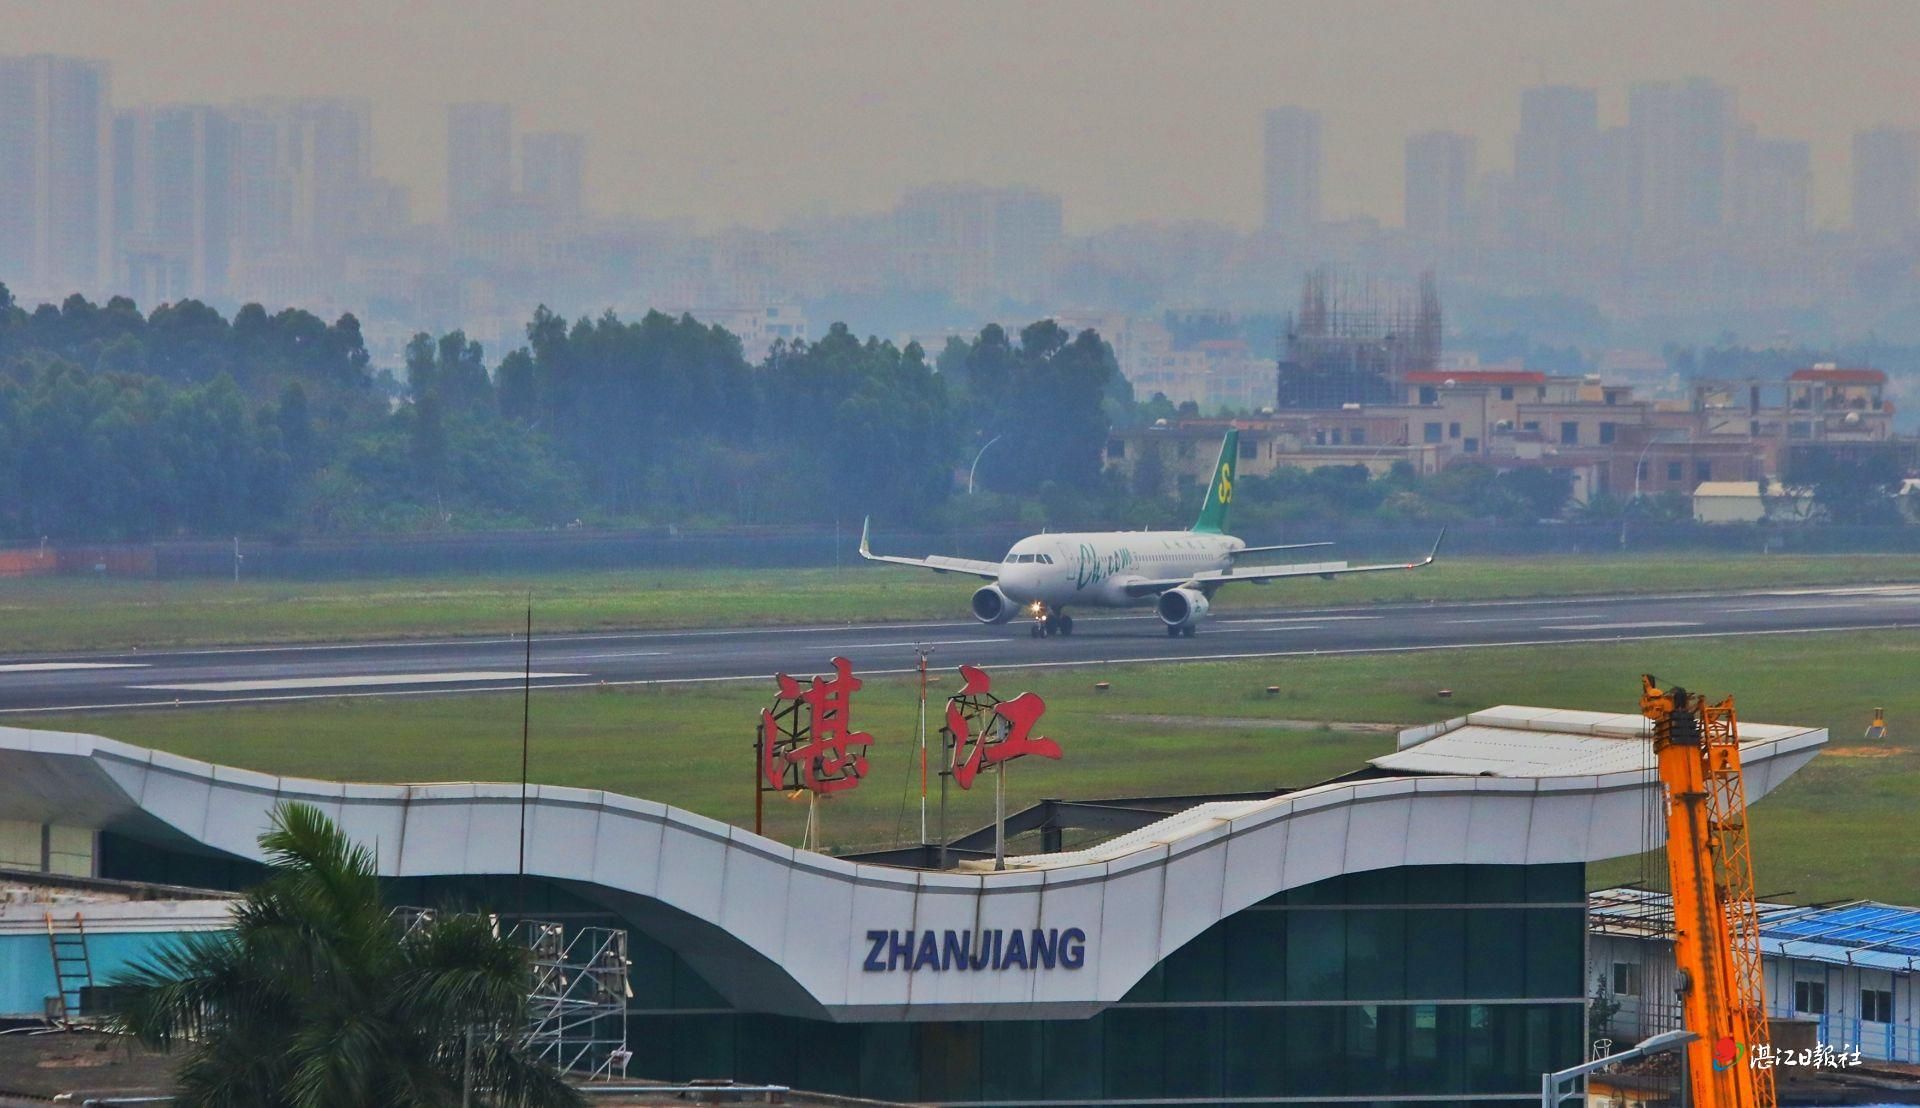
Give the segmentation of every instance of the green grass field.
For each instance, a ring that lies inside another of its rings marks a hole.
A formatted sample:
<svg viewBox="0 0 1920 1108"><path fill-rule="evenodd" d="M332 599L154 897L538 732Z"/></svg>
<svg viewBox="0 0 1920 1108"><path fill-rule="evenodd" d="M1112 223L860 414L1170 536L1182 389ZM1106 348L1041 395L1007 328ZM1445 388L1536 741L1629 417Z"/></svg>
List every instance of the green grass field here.
<svg viewBox="0 0 1920 1108"><path fill-rule="evenodd" d="M520 626L530 599L537 629L547 632L712 626L744 622L796 624L963 618L974 580L901 568L865 566L843 570L639 570L530 575L297 582L142 581L44 578L0 580L0 624L6 653L274 642L331 641L505 633ZM1733 556L1719 554L1605 558L1450 558L1419 572L1223 589L1217 609L1355 604L1434 599L1477 599L1629 591L1654 592L1920 580L1920 556Z"/></svg>
<svg viewBox="0 0 1920 1108"><path fill-rule="evenodd" d="M1642 670L1711 694L1733 693L1745 720L1828 726L1833 745L1759 806L1752 820L1761 891L1803 901L1865 896L1920 903L1920 696L1920 635L1888 631L1317 658L996 673L999 691L1036 690L1050 703L1041 729L1064 744L1066 762L1026 759L1008 777L1010 807L1044 798L1239 790L1310 784L1352 769L1392 747L1391 734L1337 725L1423 723L1501 702L1631 712ZM516 778L519 754L519 705L500 694L302 702L294 705L101 714L33 720L31 725L92 732L219 762L290 774L377 781ZM739 824L751 821L752 732L771 688L725 684L538 694L533 702L533 780L616 790L668 802ZM911 679L871 679L855 704L854 723L876 737L869 780L855 793L829 801L822 816L826 838L836 845L880 845L912 838L917 828L915 761L909 749L917 710ZM992 796L981 789L951 798L950 827L968 831L989 819ZM797 842L803 805L770 794L769 831ZM1886 707L1893 737L1869 744L1860 737L1874 706ZM1625 880L1639 868L1627 861L1595 868L1596 881ZM957 679L947 670L933 693L935 707Z"/></svg>

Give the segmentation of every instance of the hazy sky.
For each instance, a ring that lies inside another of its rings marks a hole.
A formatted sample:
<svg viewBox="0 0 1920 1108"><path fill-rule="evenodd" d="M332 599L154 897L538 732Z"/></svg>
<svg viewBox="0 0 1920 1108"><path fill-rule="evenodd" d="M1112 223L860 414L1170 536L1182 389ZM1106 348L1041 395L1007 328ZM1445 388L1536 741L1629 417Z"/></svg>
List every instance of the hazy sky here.
<svg viewBox="0 0 1920 1108"><path fill-rule="evenodd" d="M1450 128L1479 136L1483 167L1508 166L1520 88L1545 81L1598 87L1604 123L1623 118L1629 81L1703 74L1737 87L1742 115L1767 134L1812 140L1819 223L1845 219L1852 132L1881 122L1920 127L1920 3L1518 2L1123 3L1116 0L904 4L825 0L808 3L360 2L117 2L0 0L0 53L52 51L110 59L117 103L218 102L256 94L353 94L373 100L376 170L411 186L416 217L437 218L443 208L445 103L486 97L514 102L522 129L569 128L590 134L589 200L604 210L764 225L792 212L881 209L913 183L949 179L1035 184L1064 193L1070 230L1130 221L1210 218L1251 226L1259 214L1259 117L1267 106L1296 102L1325 112L1328 215L1371 214L1399 223L1402 143L1408 132Z"/></svg>

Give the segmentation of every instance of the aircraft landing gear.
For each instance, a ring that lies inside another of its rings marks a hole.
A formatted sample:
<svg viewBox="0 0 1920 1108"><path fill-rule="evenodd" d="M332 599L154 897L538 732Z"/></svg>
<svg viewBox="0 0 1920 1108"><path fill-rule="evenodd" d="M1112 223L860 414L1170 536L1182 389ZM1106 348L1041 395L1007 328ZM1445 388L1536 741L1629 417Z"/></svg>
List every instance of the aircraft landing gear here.
<svg viewBox="0 0 1920 1108"><path fill-rule="evenodd" d="M1183 625L1167 625L1166 630L1169 637L1192 637L1195 633L1195 626L1190 623Z"/></svg>
<svg viewBox="0 0 1920 1108"><path fill-rule="evenodd" d="M1031 637L1038 638L1056 635L1071 635L1073 631L1073 618L1063 611L1041 609L1035 613L1035 621L1030 632Z"/></svg>

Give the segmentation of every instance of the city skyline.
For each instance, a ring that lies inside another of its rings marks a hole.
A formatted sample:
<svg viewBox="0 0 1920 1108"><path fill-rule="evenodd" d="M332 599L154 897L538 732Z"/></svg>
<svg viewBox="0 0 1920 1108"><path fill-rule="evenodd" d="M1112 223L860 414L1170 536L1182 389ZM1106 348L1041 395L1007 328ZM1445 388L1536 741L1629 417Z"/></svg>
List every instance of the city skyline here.
<svg viewBox="0 0 1920 1108"><path fill-rule="evenodd" d="M1920 31L1920 11L1908 5L1744 5L1733 19L1722 5L1551 7L1490 1L1442 8L1208 6L1209 19L1193 20L1177 5L1114 21L1097 5L1063 2L1032 9L986 4L958 11L863 3L802 9L672 5L527 7L427 5L397 16L375 5L277 7L271 14L220 3L64 9L0 1L14 54L44 51L99 58L113 64L116 105L216 104L266 95L366 97L373 107L373 174L407 186L417 218L443 218L447 106L472 99L510 102L523 132L581 131L593 152L585 187L588 207L611 213L696 221L702 228L775 225L800 215L878 212L914 186L948 179L1034 186L1066 196L1070 234L1119 224L1203 219L1249 228L1262 220L1260 124L1267 109L1298 104L1325 118L1326 217L1401 222L1401 146L1410 135L1441 130L1474 137L1483 169L1510 170L1522 88L1549 84L1597 89L1600 126L1624 123L1630 84L1702 76L1734 89L1741 115L1770 136L1808 141L1814 173L1811 224L1846 224L1854 132L1920 126L1920 89L1903 56ZM854 51L839 15L858 19L863 39L889 42L888 51ZM1055 54L1007 49L1022 34L1065 45ZM579 32L529 37L517 32L535 25ZM805 57L838 56L836 66L798 68ZM970 44L993 60L968 66ZM1138 157L1143 137L1159 157ZM1632 49L1588 49L1610 40Z"/></svg>

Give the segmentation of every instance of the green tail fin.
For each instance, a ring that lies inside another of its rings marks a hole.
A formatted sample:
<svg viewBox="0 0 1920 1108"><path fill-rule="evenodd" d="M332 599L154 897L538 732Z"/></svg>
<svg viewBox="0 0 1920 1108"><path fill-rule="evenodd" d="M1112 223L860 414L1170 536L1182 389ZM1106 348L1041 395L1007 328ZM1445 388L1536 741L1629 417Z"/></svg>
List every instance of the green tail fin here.
<svg viewBox="0 0 1920 1108"><path fill-rule="evenodd" d="M1199 517L1191 530L1195 532L1215 534L1224 533L1233 493L1233 486L1238 454L1238 429L1229 429L1223 440L1219 457L1215 465Z"/></svg>

